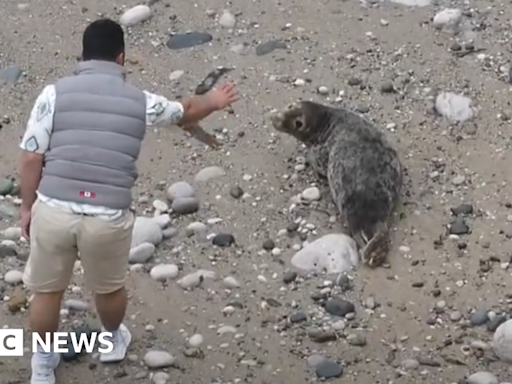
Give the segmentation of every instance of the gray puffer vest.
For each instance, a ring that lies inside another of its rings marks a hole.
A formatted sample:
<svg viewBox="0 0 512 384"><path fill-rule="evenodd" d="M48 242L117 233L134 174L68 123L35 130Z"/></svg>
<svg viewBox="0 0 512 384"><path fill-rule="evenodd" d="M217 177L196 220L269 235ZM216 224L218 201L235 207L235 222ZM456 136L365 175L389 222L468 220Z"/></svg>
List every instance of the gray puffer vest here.
<svg viewBox="0 0 512 384"><path fill-rule="evenodd" d="M39 192L51 198L117 209L125 209L130 207L132 199L131 190L138 176L136 164L146 129L146 99L144 93L136 87L126 82L124 68L116 63L92 60L79 63L73 76L57 80L53 130L51 136L49 150L45 156L45 166L39 188Z"/></svg>

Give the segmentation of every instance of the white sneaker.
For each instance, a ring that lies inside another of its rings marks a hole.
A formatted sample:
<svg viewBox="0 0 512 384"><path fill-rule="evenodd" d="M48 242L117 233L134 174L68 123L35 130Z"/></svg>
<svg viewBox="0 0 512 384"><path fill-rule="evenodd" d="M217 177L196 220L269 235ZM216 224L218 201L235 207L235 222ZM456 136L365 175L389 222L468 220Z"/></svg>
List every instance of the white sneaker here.
<svg viewBox="0 0 512 384"><path fill-rule="evenodd" d="M30 384L56 384L55 370L58 365L60 361L60 355L57 353L53 353L47 357L36 353L32 355L31 363L31 367L32 371Z"/></svg>
<svg viewBox="0 0 512 384"><path fill-rule="evenodd" d="M114 345L113 351L106 353L100 353L100 362L105 363L110 363L123 361L126 356L128 348L131 342L132 338L131 334L127 327L122 324L121 325L118 330L113 336L111 340ZM107 332L105 329L103 332Z"/></svg>

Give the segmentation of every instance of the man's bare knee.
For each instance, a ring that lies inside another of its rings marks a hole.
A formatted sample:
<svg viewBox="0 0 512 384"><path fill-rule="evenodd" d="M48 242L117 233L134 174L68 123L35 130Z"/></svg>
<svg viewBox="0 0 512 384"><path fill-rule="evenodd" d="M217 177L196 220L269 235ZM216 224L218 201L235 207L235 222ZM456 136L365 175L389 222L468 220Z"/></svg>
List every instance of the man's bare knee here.
<svg viewBox="0 0 512 384"><path fill-rule="evenodd" d="M60 309L62 300L64 294L64 290L60 291L50 292L35 292L29 306L29 312L30 326L33 332L36 332L43 335L47 332L53 333L57 331L59 322Z"/></svg>

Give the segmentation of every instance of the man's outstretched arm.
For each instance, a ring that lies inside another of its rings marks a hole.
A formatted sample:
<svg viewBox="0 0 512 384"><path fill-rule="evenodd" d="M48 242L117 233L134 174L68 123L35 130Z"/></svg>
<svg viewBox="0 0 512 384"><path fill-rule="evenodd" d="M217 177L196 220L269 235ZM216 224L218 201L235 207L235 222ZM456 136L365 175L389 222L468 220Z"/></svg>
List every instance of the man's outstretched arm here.
<svg viewBox="0 0 512 384"><path fill-rule="evenodd" d="M190 97L180 102L176 101L170 101L164 97L146 92L147 106L146 118L148 126L158 125L165 123L176 124L182 127L188 124L196 123L213 113L222 109L238 100L238 93L234 85L227 83L213 89L205 95L198 95Z"/></svg>
<svg viewBox="0 0 512 384"><path fill-rule="evenodd" d="M44 162L44 156L48 149L50 140L50 136L53 128L53 118L55 98L55 88L51 85L45 88L38 97L31 112L25 133L21 142L20 147L23 151L21 155L20 164L20 184L22 203L22 213L30 214L31 209L37 197L36 193L41 179Z"/></svg>

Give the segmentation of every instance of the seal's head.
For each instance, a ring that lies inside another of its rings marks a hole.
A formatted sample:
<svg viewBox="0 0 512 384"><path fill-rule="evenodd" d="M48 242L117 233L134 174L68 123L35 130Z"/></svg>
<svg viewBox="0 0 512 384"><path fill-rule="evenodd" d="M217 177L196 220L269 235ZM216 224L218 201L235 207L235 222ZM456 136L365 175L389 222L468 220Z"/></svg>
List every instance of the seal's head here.
<svg viewBox="0 0 512 384"><path fill-rule="evenodd" d="M328 107L313 102L305 101L301 101L289 104L286 108L273 114L270 119L275 129L281 132L289 134L293 136L300 141L306 144L313 144L321 135L328 122L325 118Z"/></svg>

